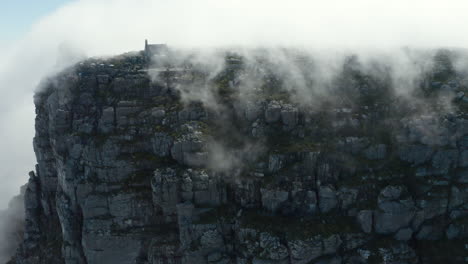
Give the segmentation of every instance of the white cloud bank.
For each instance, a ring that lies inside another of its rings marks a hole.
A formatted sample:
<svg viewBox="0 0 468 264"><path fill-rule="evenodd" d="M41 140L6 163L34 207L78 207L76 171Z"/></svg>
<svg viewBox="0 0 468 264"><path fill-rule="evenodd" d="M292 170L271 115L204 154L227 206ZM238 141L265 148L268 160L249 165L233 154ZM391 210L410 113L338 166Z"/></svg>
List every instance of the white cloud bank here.
<svg viewBox="0 0 468 264"><path fill-rule="evenodd" d="M80 0L66 5L36 23L25 37L0 51L0 87L2 95L0 105L0 158L1 162L0 177L0 208L5 207L8 199L18 192L18 187L26 181L28 171L33 169L35 160L31 144L34 131L34 113L32 103L32 93L41 78L71 62L81 54L89 56L114 54L143 48L143 39L147 38L154 43L160 42L179 47L245 46L293 46L313 48L358 49L385 49L404 46L419 48L448 47L468 47L468 21L466 17L468 2L461 0L432 1L428 0L352 0L295 0L285 1L263 0Z"/></svg>

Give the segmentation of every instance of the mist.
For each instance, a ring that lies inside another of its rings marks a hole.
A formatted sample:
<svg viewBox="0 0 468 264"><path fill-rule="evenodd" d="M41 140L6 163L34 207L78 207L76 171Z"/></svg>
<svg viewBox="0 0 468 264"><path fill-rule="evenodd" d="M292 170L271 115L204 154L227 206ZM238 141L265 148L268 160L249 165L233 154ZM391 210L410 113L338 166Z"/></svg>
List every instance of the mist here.
<svg viewBox="0 0 468 264"><path fill-rule="evenodd" d="M437 48L457 48L464 49L468 47L468 21L466 17L468 2L461 0L436 1L432 0L396 1L368 0L342 1L338 0L321 1L301 0L292 1L260 0L196 0L77 0L63 6L37 21L25 35L11 43L0 43L0 87L2 95L0 101L0 158L1 162L0 179L0 208L5 208L10 200L27 180L28 171L32 170L36 161L32 147L35 114L32 97L41 80L47 76L56 73L86 57L95 56L109 56L143 48L144 39L148 39L150 43L163 43L180 50L214 50L222 48L251 49L261 47L273 50L285 47L309 50L322 67L314 73L325 84L330 80L344 54L357 53L365 62L377 57L393 66L393 75L398 84L394 88L401 94L407 93L414 82L414 78L428 67L423 65L427 56L422 52L410 54L402 51L403 47L430 52ZM281 64L292 66L285 54L275 52L273 57ZM303 100L314 100L302 84L296 83ZM465 70L468 64L460 59L456 64L459 70ZM208 54L199 59L212 60L215 66L217 58ZM206 94L188 94L191 99L196 95L203 99ZM285 68L285 74L291 74L294 68ZM415 62L422 67L414 68ZM364 67L372 63L363 63Z"/></svg>
<svg viewBox="0 0 468 264"><path fill-rule="evenodd" d="M12 198L9 203L8 209L4 210L0 210L0 263L6 263L11 257L22 240L23 236L24 229L23 225L23 221L25 214L25 210L23 202L25 189L23 188L20 194Z"/></svg>

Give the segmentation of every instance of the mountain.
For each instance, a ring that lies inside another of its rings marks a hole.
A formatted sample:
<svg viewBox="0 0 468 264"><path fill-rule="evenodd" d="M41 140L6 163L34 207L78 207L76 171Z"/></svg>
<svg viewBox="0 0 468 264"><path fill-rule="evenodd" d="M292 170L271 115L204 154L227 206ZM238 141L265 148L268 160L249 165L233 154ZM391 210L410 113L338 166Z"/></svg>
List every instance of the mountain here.
<svg viewBox="0 0 468 264"><path fill-rule="evenodd" d="M294 50L269 54L259 51L252 56L226 51L214 59L174 54L156 54L152 61L144 51L103 59L95 58L84 61L43 82L35 96L36 114L34 148L38 163L28 182L24 196L26 214L24 239L11 263L22 264L56 263L79 264L156 263L256 263L321 263L464 263L468 257L466 246L468 235L468 97L468 79L451 64L456 53L441 50L426 58L432 66L407 82L399 82L386 63L365 64L359 56L348 55L332 75L318 74L323 67L312 58ZM406 94L397 89L400 85L408 85Z"/></svg>

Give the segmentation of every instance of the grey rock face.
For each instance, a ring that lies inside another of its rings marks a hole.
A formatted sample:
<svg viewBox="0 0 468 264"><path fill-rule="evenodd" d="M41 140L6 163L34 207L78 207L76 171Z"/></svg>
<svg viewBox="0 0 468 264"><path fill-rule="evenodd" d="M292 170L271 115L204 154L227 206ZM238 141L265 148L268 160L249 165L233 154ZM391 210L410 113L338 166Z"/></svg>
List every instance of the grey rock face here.
<svg viewBox="0 0 468 264"><path fill-rule="evenodd" d="M406 120L407 136L410 142L415 142L420 143L424 145L435 146L445 146L451 143L450 132L448 128L444 126L439 122L435 116L419 116L421 117ZM432 131L428 134L427 131Z"/></svg>
<svg viewBox="0 0 468 264"><path fill-rule="evenodd" d="M180 163L185 165L197 167L201 167L208 163L208 155L204 149L205 144L201 138L200 140L200 135L196 129L190 126L187 126L189 133L184 135L178 139L174 142L171 148L171 154L172 158L176 160Z"/></svg>
<svg viewBox="0 0 468 264"><path fill-rule="evenodd" d="M268 168L269 172L276 172L283 168L286 158L284 155L278 154L273 154L269 156Z"/></svg>
<svg viewBox="0 0 468 264"><path fill-rule="evenodd" d="M167 157L170 153L173 142L172 137L171 137L165 133L156 133L153 138L152 141L152 147L155 154L160 157ZM181 154L176 154L179 155Z"/></svg>
<svg viewBox="0 0 468 264"><path fill-rule="evenodd" d="M380 144L369 147L364 152L364 153L366 157L367 158L371 160L380 160L385 158L386 156L387 150L387 146L384 144Z"/></svg>
<svg viewBox="0 0 468 264"><path fill-rule="evenodd" d="M416 264L429 263L462 263L458 256L465 251L465 241L468 236L468 177L466 160L468 144L468 123L460 100L452 102L456 113L448 113L435 94L431 101L420 98L429 108L417 109L381 87L382 80L371 74L359 74L360 67L344 65L343 73L330 84L334 102L314 100L317 105L297 102L299 94L289 93L290 87L276 76L277 65L258 65L259 69L251 72L243 60L234 55L225 58L226 69L213 76L190 66L165 70L148 69L148 57L138 53L104 60L90 59L59 75L35 95L37 117L34 147L38 163L24 191L25 215L23 241L9 264L94 264L107 263L162 264L249 264L368 263L372 262ZM213 101L191 100L187 93L208 85ZM239 90L247 77L259 73L262 77L247 97ZM437 83L436 88L465 90L466 85L455 85L457 77Z"/></svg>
<svg viewBox="0 0 468 264"><path fill-rule="evenodd" d="M364 211L360 211L357 216L357 220L359 223L362 230L366 233L370 233L372 232L373 222L373 214L375 213L369 210L362 210Z"/></svg>
<svg viewBox="0 0 468 264"><path fill-rule="evenodd" d="M410 223L414 216L415 212L413 207L410 201L403 201L399 202L385 202L378 205L382 211L375 212L375 219L374 228L377 233L386 234L392 233L403 227L407 227Z"/></svg>
<svg viewBox="0 0 468 264"><path fill-rule="evenodd" d="M323 253L323 245L319 239L310 239L305 241L299 240L292 241L288 243L288 247L289 247L291 251L291 255L292 259L298 263L306 263L321 256Z"/></svg>
<svg viewBox="0 0 468 264"><path fill-rule="evenodd" d="M284 204L288 199L289 193L284 191L277 190L273 190L261 189L262 201L262 203L263 207L270 211L275 212L281 208L282 204Z"/></svg>
<svg viewBox="0 0 468 264"><path fill-rule="evenodd" d="M318 193L319 199L319 207L322 212L326 213L330 211L336 207L338 203L337 194L333 187L329 186L321 186Z"/></svg>
<svg viewBox="0 0 468 264"><path fill-rule="evenodd" d="M108 107L104 109L103 110L102 117L100 121L99 128L99 130L103 133L110 133L113 129L116 121L115 120L115 115L114 117L115 111L113 107Z"/></svg>
<svg viewBox="0 0 468 264"><path fill-rule="evenodd" d="M403 241L407 241L411 239L413 232L411 228L402 228L404 229L400 229L395 235L395 239L398 240Z"/></svg>
<svg viewBox="0 0 468 264"><path fill-rule="evenodd" d="M247 102L241 111L242 111L245 113L245 117L248 121L252 122L258 119L263 112L262 111L262 106L258 103L260 102Z"/></svg>
<svg viewBox="0 0 468 264"><path fill-rule="evenodd" d="M457 182L462 183L468 183L468 170L463 170L459 172L457 176Z"/></svg>
<svg viewBox="0 0 468 264"><path fill-rule="evenodd" d="M358 194L358 190L345 187L343 187L339 189L338 196L340 202L340 206L342 209L346 209L350 208L353 204L355 204Z"/></svg>
<svg viewBox="0 0 468 264"><path fill-rule="evenodd" d="M403 187L401 186L387 186L380 192L379 197L379 203L383 203L387 201L393 201L399 199L403 191Z"/></svg>
<svg viewBox="0 0 468 264"><path fill-rule="evenodd" d="M458 226L452 224L452 225L449 226L446 232L446 237L449 239L454 239L460 236L461 230Z"/></svg>
<svg viewBox="0 0 468 264"><path fill-rule="evenodd" d="M369 139L367 138L350 137L346 137L340 144L343 149L343 150L348 151L353 154L357 154L367 147L369 144Z"/></svg>
<svg viewBox="0 0 468 264"><path fill-rule="evenodd" d="M444 173L448 173L448 170L456 166L458 161L458 151L456 150L442 150L444 151L440 151L436 152L432 160L432 166L437 169L441 172Z"/></svg>
<svg viewBox="0 0 468 264"><path fill-rule="evenodd" d="M402 147L399 151L399 156L402 160L418 165L422 164L430 160L431 157L434 151L433 148L427 146L421 145L407 145Z"/></svg>
<svg viewBox="0 0 468 264"><path fill-rule="evenodd" d="M387 234L395 232L400 228L403 227L408 226L413 216L410 214L396 214L388 213L376 212L375 223L375 229L377 233L383 234Z"/></svg>
<svg viewBox="0 0 468 264"><path fill-rule="evenodd" d="M278 101L273 101L268 104L266 109L265 112L265 121L268 123L273 123L279 121L281 117L281 106Z"/></svg>
<svg viewBox="0 0 468 264"><path fill-rule="evenodd" d="M400 197L402 195L403 189L401 186L386 186L380 193L378 199L378 206L380 210L375 212L375 219L374 228L377 233L386 234L395 232L400 228L409 226L409 225L415 214L415 208L414 203L412 199L401 200Z"/></svg>
<svg viewBox="0 0 468 264"><path fill-rule="evenodd" d="M468 150L465 150L460 153L459 162L459 166L462 167L468 167Z"/></svg>
<svg viewBox="0 0 468 264"><path fill-rule="evenodd" d="M279 238L271 235L268 233L264 232L260 234L259 240L259 244L260 246L263 250L260 254L261 257L271 260L281 260L285 259L288 255L288 251L285 245L281 244Z"/></svg>
<svg viewBox="0 0 468 264"><path fill-rule="evenodd" d="M291 128L295 127L298 123L299 113L298 114L298 109L290 105L285 105L281 110L281 118L282 122L286 127Z"/></svg>
<svg viewBox="0 0 468 264"><path fill-rule="evenodd" d="M437 240L442 238L444 234L443 234L441 229L432 225L423 225L419 231L416 235L416 237L420 240Z"/></svg>

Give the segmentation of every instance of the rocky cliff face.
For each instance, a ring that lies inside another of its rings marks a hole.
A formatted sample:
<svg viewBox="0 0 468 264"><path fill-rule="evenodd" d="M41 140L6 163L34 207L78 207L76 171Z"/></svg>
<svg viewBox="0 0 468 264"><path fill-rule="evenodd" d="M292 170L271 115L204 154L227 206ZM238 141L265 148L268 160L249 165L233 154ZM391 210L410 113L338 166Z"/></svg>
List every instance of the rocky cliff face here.
<svg viewBox="0 0 468 264"><path fill-rule="evenodd" d="M464 99L467 81L442 64L422 80L412 99L396 95L387 83L371 75L367 75L346 63L333 84L333 92L311 104L298 103L297 94L284 88L289 84L265 64L261 82L247 97L238 91L249 71L241 56L227 55L224 67L214 76L193 66L147 70L148 64L141 53L104 60L90 60L79 64L46 83L45 88L34 96L37 114L34 147L38 162L35 173L31 173L25 194L26 220L24 241L11 263L115 264L120 263L322 263L465 263L468 257L468 135L467 103ZM183 100L184 88L209 87L211 106L202 100Z"/></svg>

